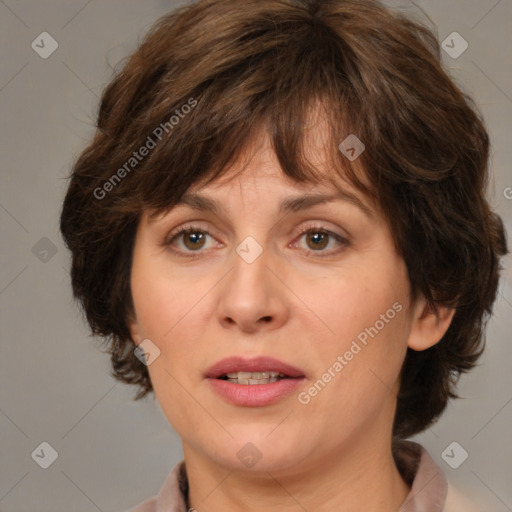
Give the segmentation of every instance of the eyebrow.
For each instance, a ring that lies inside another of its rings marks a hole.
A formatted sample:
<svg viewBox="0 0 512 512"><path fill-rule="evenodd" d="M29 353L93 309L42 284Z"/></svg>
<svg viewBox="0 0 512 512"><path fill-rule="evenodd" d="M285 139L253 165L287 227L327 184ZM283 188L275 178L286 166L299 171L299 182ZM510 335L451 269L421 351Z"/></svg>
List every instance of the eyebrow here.
<svg viewBox="0 0 512 512"><path fill-rule="evenodd" d="M342 201L350 203L356 206L366 215L371 218L375 218L372 210L356 196L346 191L340 191L334 194L309 194L298 196L294 196L286 198L280 203L279 212L283 214L305 210L314 206L335 201ZM175 207L184 206L188 206L193 209L201 211L209 211L218 216L227 215L226 209L220 202L202 195L189 192L184 194Z"/></svg>
<svg viewBox="0 0 512 512"><path fill-rule="evenodd" d="M356 196L346 191L340 191L334 194L311 194L300 196L287 198L280 203L280 212L282 213L295 212L307 209L319 204L323 204L335 201L343 201L353 204L369 217L373 217L373 211Z"/></svg>

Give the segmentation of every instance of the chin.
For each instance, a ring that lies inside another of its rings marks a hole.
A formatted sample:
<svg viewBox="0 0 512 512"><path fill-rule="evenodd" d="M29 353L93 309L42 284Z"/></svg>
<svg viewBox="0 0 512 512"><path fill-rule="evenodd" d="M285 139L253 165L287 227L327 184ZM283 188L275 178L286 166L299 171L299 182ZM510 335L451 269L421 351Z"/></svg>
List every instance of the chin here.
<svg viewBox="0 0 512 512"><path fill-rule="evenodd" d="M295 436L283 428L280 436L277 429L273 432L267 425L265 428L247 428L229 429L234 438L228 440L224 445L220 444L212 457L224 466L229 467L230 470L256 472L287 472L305 458L307 454L298 452L298 446L303 447L304 436L299 435Z"/></svg>

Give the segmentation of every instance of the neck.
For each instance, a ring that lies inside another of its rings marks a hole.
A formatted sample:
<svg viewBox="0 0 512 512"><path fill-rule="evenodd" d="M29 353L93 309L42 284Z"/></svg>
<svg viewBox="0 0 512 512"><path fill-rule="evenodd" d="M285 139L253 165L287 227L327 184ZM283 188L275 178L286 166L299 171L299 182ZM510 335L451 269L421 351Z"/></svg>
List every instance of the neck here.
<svg viewBox="0 0 512 512"><path fill-rule="evenodd" d="M184 452L189 483L189 507L200 512L212 512L220 510L231 512L242 510L252 512L264 510L269 512L314 510L320 512L364 510L368 512L396 512L405 500L410 490L409 486L403 481L393 459L390 441L386 439L362 446L350 441L339 447L334 457L332 452L325 456L297 464L285 471L242 471L224 468L184 445Z"/></svg>

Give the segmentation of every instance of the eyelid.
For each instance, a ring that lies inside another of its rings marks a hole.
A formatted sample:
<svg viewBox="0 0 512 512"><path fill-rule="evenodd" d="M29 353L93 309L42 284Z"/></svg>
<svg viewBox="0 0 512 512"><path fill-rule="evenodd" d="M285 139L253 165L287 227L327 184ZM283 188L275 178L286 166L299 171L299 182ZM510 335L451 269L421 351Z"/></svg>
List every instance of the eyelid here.
<svg viewBox="0 0 512 512"><path fill-rule="evenodd" d="M187 231L193 230L203 232L210 232L210 227L204 228L199 226L193 222L186 222L180 225L173 229L170 233L165 236L164 243L165 244L169 243L175 236Z"/></svg>
<svg viewBox="0 0 512 512"><path fill-rule="evenodd" d="M343 235L326 227L324 221L310 221L297 229L292 241L288 246L296 247L299 239L308 233L316 231L327 234L330 238L334 238L342 247L337 249L333 249L325 251L318 251L306 249L301 250L308 255L315 254L315 257L327 257L336 255L345 247L351 244L350 238L349 234ZM173 241L185 233L190 232L199 232L216 239L216 237L211 233L212 229L209 227L203 228L193 221L181 224L170 232L164 239L162 245L166 247L171 247ZM185 251L170 249L176 254L180 256L193 258L195 254L199 255L207 251L200 250L196 251ZM220 243L221 247L224 244Z"/></svg>
<svg viewBox="0 0 512 512"><path fill-rule="evenodd" d="M292 243L295 246L298 242L298 240L309 232L321 232L326 234L331 238L333 238L342 246L335 249L324 251L316 251L309 249L303 249L303 252L309 255L314 254L318 258L335 256L347 246L351 245L350 237L347 235L342 235L339 233L326 227L325 223L321 221L311 221L305 225L301 226Z"/></svg>
<svg viewBox="0 0 512 512"><path fill-rule="evenodd" d="M340 238L347 242L351 241L350 240L350 236L346 230L342 230L339 228L332 228L332 229L327 226L328 222L322 221L308 221L304 224L303 222L297 230L296 236L300 236L309 231L318 230ZM343 231L343 234L339 231Z"/></svg>

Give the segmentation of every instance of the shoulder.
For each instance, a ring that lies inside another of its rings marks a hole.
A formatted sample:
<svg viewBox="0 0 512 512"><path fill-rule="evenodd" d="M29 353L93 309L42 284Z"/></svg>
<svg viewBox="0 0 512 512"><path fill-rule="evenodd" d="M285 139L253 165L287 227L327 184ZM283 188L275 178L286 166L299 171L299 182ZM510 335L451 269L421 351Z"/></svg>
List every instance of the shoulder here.
<svg viewBox="0 0 512 512"><path fill-rule="evenodd" d="M463 491L452 484L424 447L417 443L409 441L404 441L396 445L397 461L402 474L411 485L411 493L406 501L404 510L414 512L422 510L445 512L490 512L489 508L481 506L465 495Z"/></svg>
<svg viewBox="0 0 512 512"><path fill-rule="evenodd" d="M464 495L460 490L456 488L449 482L448 485L448 490L444 507L442 512L481 512L481 508L477 508L476 504Z"/></svg>
<svg viewBox="0 0 512 512"><path fill-rule="evenodd" d="M157 512L157 499L158 498L155 497L148 499L136 506L132 508L125 512Z"/></svg>
<svg viewBox="0 0 512 512"><path fill-rule="evenodd" d="M188 481L184 459L174 466L168 475L157 496L148 499L136 506L125 512L187 512L186 502L188 491Z"/></svg>

